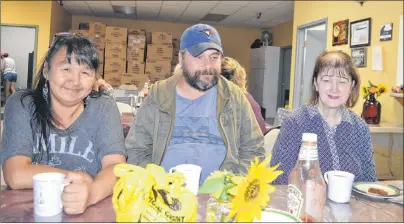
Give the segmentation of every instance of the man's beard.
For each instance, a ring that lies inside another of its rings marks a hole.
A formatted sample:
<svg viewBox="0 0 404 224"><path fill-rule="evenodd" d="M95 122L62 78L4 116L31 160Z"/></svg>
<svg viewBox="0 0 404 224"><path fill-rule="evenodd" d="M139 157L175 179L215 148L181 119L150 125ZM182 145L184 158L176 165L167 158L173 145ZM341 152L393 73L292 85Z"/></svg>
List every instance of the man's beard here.
<svg viewBox="0 0 404 224"><path fill-rule="evenodd" d="M198 70L192 74L189 72L185 65L182 66L183 74L183 75L188 84L197 90L205 92L215 86L218 82L219 77L219 73L214 69L213 68L202 70ZM213 76L213 79L210 81L205 81L201 80L201 75L206 75Z"/></svg>

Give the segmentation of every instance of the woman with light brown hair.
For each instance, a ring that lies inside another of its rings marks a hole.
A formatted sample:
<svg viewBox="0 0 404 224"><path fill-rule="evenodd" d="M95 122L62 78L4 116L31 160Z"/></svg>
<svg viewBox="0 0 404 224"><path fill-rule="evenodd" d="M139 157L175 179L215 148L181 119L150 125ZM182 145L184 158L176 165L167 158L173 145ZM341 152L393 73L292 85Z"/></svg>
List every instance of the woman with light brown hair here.
<svg viewBox="0 0 404 224"><path fill-rule="evenodd" d="M261 108L250 93L247 92L246 85L247 84L246 77L246 72L244 68L238 62L238 61L230 57L224 57L224 59L222 63L222 76L231 81L235 84L240 87L241 90L245 93L250 104L256 117L258 123L263 134L264 136L268 130L267 130L265 121L261 113Z"/></svg>
<svg viewBox="0 0 404 224"><path fill-rule="evenodd" d="M280 169L285 172L273 183L280 184L287 184L289 174L295 165L298 158L301 142L302 134L306 132L318 135L318 157L322 173L332 170L338 170L350 172L355 175L355 181L376 181L375 164L369 128L363 119L348 108L354 108L359 96L360 78L352 59L348 54L340 51L329 51L323 53L317 58L312 79L312 96L309 103L294 111L286 117L282 124L280 132L273 149L272 165L280 162Z"/></svg>

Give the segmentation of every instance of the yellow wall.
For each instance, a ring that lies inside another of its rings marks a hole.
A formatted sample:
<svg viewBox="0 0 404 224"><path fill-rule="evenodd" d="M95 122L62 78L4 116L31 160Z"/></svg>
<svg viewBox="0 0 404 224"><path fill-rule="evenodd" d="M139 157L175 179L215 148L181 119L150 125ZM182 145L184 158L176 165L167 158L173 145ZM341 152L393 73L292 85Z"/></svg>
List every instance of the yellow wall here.
<svg viewBox="0 0 404 224"><path fill-rule="evenodd" d="M363 83L366 84L367 80L371 80L374 84L384 83L388 85L388 93L396 81L397 53L400 15L403 15L403 1L365 1L362 7L357 1L295 1L294 10L292 55L291 76L291 92L289 100L291 103L293 99L293 92L295 65L295 61L297 29L298 26L328 17L327 46L327 50L336 49L340 49L350 54L351 50L349 44L332 47L332 41L331 36L332 28L332 24L337 21L348 19L350 22L370 17L372 18L371 37L371 45L367 50L367 68L358 68ZM378 98L382 105L382 113L381 122L385 122L403 124L403 106L399 101L388 94L385 94ZM383 71L372 71L372 46L381 45L383 53ZM379 41L379 35L381 24L393 22L393 36L392 41ZM359 115L361 113L364 100L361 95L356 106L352 109Z"/></svg>
<svg viewBox="0 0 404 224"><path fill-rule="evenodd" d="M60 32L67 32L71 27L72 17L61 5L54 1L52 1L51 13L50 36L49 38L50 44L53 39L54 34Z"/></svg>
<svg viewBox="0 0 404 224"><path fill-rule="evenodd" d="M250 70L250 59L251 51L250 47L254 40L258 38L260 34L260 29L254 29L230 28L218 26L214 26L220 34L222 41L224 52L225 55L237 59L245 68L248 74ZM139 28L146 29L147 32L159 31L172 33L174 38L179 38L184 30L190 26L190 24L170 23L166 22L144 21L136 20L118 19L97 17L77 16L73 16L72 21L72 29L78 29L80 22L86 22L93 21L102 22L109 26L115 26L131 28Z"/></svg>
<svg viewBox="0 0 404 224"><path fill-rule="evenodd" d="M9 24L24 25L37 25L38 27L37 60L36 60L38 66L42 58L46 52L49 46L50 25L51 11L51 1L1 1L1 23Z"/></svg>
<svg viewBox="0 0 404 224"><path fill-rule="evenodd" d="M286 46L290 46L292 45L293 31L293 20L279 25L273 28L272 27L273 39L273 46L283 47Z"/></svg>

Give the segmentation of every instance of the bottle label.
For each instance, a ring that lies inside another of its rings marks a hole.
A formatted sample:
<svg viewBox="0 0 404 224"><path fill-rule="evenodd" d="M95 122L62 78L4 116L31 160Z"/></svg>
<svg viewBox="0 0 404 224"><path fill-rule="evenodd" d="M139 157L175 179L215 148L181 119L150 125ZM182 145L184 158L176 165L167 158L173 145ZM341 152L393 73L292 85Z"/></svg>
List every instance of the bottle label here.
<svg viewBox="0 0 404 224"><path fill-rule="evenodd" d="M299 153L299 160L318 160L318 152L317 148L302 148Z"/></svg>
<svg viewBox="0 0 404 224"><path fill-rule="evenodd" d="M303 201L302 193L295 185L289 184L288 187L287 206L289 213L297 217L300 217L301 209L302 209Z"/></svg>
<svg viewBox="0 0 404 224"><path fill-rule="evenodd" d="M324 208L326 197L326 186L316 182L312 180L308 180L306 183L306 195L305 202L306 212L313 217L315 217L317 221L321 221L322 217L322 213Z"/></svg>

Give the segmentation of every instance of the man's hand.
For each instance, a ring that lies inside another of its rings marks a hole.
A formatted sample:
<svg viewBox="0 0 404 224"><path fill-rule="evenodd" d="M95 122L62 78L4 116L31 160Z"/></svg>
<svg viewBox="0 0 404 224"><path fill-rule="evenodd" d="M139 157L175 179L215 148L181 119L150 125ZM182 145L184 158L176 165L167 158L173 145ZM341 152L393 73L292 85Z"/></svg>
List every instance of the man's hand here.
<svg viewBox="0 0 404 224"><path fill-rule="evenodd" d="M91 188L93 179L90 175L84 172L69 172L66 176L65 182L70 184L65 187L62 196L62 200L64 211L68 214L80 214L84 212L89 205L90 193Z"/></svg>

